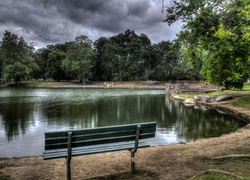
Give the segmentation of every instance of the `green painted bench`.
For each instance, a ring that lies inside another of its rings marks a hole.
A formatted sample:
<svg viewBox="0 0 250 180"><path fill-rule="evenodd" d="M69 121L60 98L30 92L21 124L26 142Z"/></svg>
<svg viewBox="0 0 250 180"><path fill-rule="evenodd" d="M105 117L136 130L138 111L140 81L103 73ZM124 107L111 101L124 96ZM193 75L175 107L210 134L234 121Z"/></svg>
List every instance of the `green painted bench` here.
<svg viewBox="0 0 250 180"><path fill-rule="evenodd" d="M110 126L94 128L89 128L77 130L59 131L49 132L45 132L45 149L43 155L44 160L54 159L59 158L66 158L67 174L67 179L71 179L70 161L72 156L86 155L100 153L116 151L125 150L129 150L131 153L131 173L135 172L135 166L134 155L138 148L149 147L150 145L140 139L155 138L156 126L156 122L145 122L147 123L130 124L114 126Z"/></svg>

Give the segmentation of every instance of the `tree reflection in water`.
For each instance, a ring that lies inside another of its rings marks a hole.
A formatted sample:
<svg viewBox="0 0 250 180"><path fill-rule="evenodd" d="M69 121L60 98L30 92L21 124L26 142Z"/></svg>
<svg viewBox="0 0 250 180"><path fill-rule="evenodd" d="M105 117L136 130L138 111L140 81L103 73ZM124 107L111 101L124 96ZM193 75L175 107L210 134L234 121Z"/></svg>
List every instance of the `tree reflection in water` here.
<svg viewBox="0 0 250 180"><path fill-rule="evenodd" d="M182 102L173 100L165 94L164 90L117 89L21 89L12 89L0 89L0 137L1 143L5 146L13 146L17 147L26 142L25 146L31 143L39 142L37 149L43 149L42 146L44 131L55 130L87 128L131 123L157 121L158 125L158 131L166 142L166 144L173 143L177 143L181 141L190 141L201 138L214 137L231 132L247 124L227 114L218 113L215 109L208 109L200 107L185 107ZM25 147L21 147L22 151L25 151Z"/></svg>

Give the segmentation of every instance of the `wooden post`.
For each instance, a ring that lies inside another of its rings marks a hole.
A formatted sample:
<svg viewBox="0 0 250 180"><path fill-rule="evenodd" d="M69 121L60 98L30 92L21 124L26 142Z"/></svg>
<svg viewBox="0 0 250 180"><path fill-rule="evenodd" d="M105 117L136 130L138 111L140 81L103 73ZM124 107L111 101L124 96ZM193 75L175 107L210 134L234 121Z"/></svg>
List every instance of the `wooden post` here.
<svg viewBox="0 0 250 180"><path fill-rule="evenodd" d="M139 137L141 126L142 125L137 125L136 135L135 140L134 149L131 150L131 173L135 173L135 161L134 156L137 150L139 141Z"/></svg>
<svg viewBox="0 0 250 180"><path fill-rule="evenodd" d="M68 132L68 148L67 155L67 159L66 164L67 162L66 166L67 170L67 180L71 180L71 169L70 164L71 160L72 148L72 132Z"/></svg>

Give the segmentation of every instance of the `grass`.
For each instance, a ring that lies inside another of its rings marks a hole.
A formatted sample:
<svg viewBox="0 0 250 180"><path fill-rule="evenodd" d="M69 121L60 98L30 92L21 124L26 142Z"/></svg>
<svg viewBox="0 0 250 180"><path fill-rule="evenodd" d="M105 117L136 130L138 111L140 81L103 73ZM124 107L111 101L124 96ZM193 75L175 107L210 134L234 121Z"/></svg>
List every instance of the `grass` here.
<svg viewBox="0 0 250 180"><path fill-rule="evenodd" d="M250 83L245 83L243 89L244 90L250 91Z"/></svg>
<svg viewBox="0 0 250 180"><path fill-rule="evenodd" d="M12 179L9 175L5 175L0 173L0 180L12 180Z"/></svg>
<svg viewBox="0 0 250 180"><path fill-rule="evenodd" d="M234 105L239 106L243 106L249 108L250 108L250 97L243 97L245 98L240 98L234 101L233 104Z"/></svg>
<svg viewBox="0 0 250 180"><path fill-rule="evenodd" d="M0 163L0 169L5 169L3 168L7 167L7 164L5 163Z"/></svg>
<svg viewBox="0 0 250 180"><path fill-rule="evenodd" d="M226 157L218 159L210 159L202 160L202 162L206 167L206 169L211 169L207 171L192 179L193 180L208 180L212 179L221 180L233 180L244 179L248 179L249 175L248 170L249 172L250 158L246 157L242 156L244 157ZM249 152L249 149L243 149L240 153L240 154Z"/></svg>
<svg viewBox="0 0 250 180"><path fill-rule="evenodd" d="M201 176L196 178L192 178L192 180L242 180L241 178L231 177L228 175L222 175L218 173L212 172L207 172L207 173Z"/></svg>
<svg viewBox="0 0 250 180"><path fill-rule="evenodd" d="M109 180L136 180L148 178L157 180L158 178L159 180L159 175L157 173L145 170L138 170L133 174L130 172L126 172L118 174L107 176L98 177L87 179L90 180L104 180L102 179Z"/></svg>
<svg viewBox="0 0 250 180"><path fill-rule="evenodd" d="M44 88L48 87L48 88L56 86L65 85L71 84L70 82L66 82L64 81L60 82L50 81L40 81L34 80L30 80L25 82L21 85L27 87L37 87Z"/></svg>
<svg viewBox="0 0 250 180"><path fill-rule="evenodd" d="M12 179L9 175L5 175L0 172L0 180L11 180ZM7 167L7 164L5 163L0 163L0 169L5 169L3 168Z"/></svg>

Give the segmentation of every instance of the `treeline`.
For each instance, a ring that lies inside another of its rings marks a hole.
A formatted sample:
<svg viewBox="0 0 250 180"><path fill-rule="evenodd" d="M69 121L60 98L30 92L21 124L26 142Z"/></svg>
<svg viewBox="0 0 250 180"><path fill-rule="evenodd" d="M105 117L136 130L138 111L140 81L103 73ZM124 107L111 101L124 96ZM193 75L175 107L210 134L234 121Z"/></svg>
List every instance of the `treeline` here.
<svg viewBox="0 0 250 180"><path fill-rule="evenodd" d="M127 30L114 36L108 38L102 37L94 42L87 37L83 35L76 37L74 41L66 42L62 44L48 45L43 48L35 50L33 46L26 43L24 39L6 30L0 45L0 75L5 82L13 81L18 83L25 79L41 79L45 80L51 78L57 81L64 80L78 80L84 83L88 80L113 81L153 80L165 81L167 80L200 79L199 69L190 69L180 55L180 44L177 42L163 41L157 44L152 44L149 38L144 34L137 35L133 30Z"/></svg>
<svg viewBox="0 0 250 180"><path fill-rule="evenodd" d="M226 1L224 0L174 0L171 4L166 7L166 21L169 25L180 20L183 24L182 30L174 41L163 41L156 44L152 44L149 38L144 34L137 35L134 31L128 30L108 38L102 37L93 42L87 36L79 36L73 41L61 44L49 45L44 48L36 50L25 42L23 38L6 31L0 46L0 77L6 81L14 80L17 83L26 78L45 79L52 78L57 81L64 80L79 80L83 82L87 80L119 81L146 80L158 80L162 81L173 80L201 80L218 85L223 86L227 89L234 88L241 89L246 81L250 76L250 7L249 0Z"/></svg>

